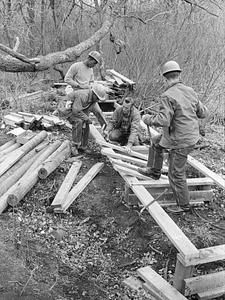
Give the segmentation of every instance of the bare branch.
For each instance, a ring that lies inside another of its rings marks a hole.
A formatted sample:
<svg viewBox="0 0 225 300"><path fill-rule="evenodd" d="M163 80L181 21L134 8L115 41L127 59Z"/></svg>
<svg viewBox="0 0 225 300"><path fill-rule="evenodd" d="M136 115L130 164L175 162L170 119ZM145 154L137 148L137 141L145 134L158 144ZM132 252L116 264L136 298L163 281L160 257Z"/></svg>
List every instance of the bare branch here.
<svg viewBox="0 0 225 300"><path fill-rule="evenodd" d="M195 6L198 7L203 10L212 15L216 17L220 17L218 15L213 13L206 8L196 3L191 2L193 1L187 0L182 0L185 2L191 5L191 6Z"/></svg>

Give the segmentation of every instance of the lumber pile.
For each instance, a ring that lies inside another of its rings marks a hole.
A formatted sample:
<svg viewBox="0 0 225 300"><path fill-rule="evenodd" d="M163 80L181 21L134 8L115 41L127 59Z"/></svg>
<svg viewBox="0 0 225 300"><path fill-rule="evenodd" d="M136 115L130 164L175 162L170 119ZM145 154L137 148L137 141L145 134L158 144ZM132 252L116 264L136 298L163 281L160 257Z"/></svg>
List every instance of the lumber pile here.
<svg viewBox="0 0 225 300"><path fill-rule="evenodd" d="M63 160L69 157L70 153L69 141L68 140L61 142L57 140L51 143L47 140L47 131L42 131L36 134L35 134L23 144L18 143L15 138L5 143L4 145L0 146L0 214L6 209L8 205L14 206L18 204L37 182L38 182L39 178L45 178L57 168ZM39 176L39 171L43 169L43 167L45 176Z"/></svg>
<svg viewBox="0 0 225 300"><path fill-rule="evenodd" d="M72 165L55 197L51 205L53 208L55 213L65 213L65 212L69 207L77 198L86 187L100 171L103 167L104 163L97 163L91 167L85 175L73 186L75 180L80 169L82 164L81 161L77 161L72 164Z"/></svg>
<svg viewBox="0 0 225 300"><path fill-rule="evenodd" d="M52 116L46 115L45 114L41 115L33 114L25 112L11 112L4 116L3 117L3 121L4 125L7 125L15 128L19 126L25 129L25 130L30 129L50 130L57 126L61 127L61 126L65 125L65 122L56 116Z"/></svg>

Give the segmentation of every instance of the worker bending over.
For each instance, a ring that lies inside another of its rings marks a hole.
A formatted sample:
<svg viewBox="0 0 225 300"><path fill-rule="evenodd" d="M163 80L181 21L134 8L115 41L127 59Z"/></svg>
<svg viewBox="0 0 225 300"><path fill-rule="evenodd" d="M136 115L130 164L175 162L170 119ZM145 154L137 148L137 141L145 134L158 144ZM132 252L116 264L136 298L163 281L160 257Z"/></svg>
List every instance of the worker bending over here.
<svg viewBox="0 0 225 300"><path fill-rule="evenodd" d="M174 61L168 61L163 67L162 74L167 86L166 90L161 97L159 112L155 115L146 114L141 119L149 126L155 126L164 128L162 134L158 136L154 139L153 144L149 149L147 168L139 168L139 172L144 175L149 176L154 179L158 179L160 178L163 161L163 151L168 148L169 152L169 165L168 176L174 197L177 203L177 207L171 208L167 208L167 210L176 213L190 210L190 197L187 184L185 171L188 155L194 148L199 139L199 125L198 118L204 118L207 116L208 112L207 108L198 99L197 95L193 89L183 84L180 80L180 76L181 70L179 65Z"/></svg>

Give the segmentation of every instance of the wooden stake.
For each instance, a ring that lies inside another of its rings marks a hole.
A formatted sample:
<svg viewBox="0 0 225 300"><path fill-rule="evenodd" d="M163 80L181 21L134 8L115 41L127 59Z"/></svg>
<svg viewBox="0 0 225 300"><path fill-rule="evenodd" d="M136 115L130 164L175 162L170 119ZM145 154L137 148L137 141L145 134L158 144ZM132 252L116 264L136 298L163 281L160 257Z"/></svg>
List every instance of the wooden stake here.
<svg viewBox="0 0 225 300"><path fill-rule="evenodd" d="M61 207L62 205L62 203L64 203L73 184L76 178L82 164L82 162L80 161L75 161L72 165L64 180L57 193L52 203L51 204L52 207Z"/></svg>

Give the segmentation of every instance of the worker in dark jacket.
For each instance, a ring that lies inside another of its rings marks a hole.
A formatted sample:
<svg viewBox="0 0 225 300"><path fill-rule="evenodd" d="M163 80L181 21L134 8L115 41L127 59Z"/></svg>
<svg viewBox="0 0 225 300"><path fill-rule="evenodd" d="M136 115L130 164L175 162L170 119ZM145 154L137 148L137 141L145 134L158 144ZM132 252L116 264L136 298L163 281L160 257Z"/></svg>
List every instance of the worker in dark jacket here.
<svg viewBox="0 0 225 300"><path fill-rule="evenodd" d="M159 111L156 115L152 115L148 114L143 116L143 122L149 126L155 125L154 126L162 127L163 131L153 142L153 146L149 148L149 153L147 167L138 169L140 173L151 177L156 180L160 178L163 161L163 151L168 148L169 152L169 162L168 179L178 206L173 208L168 208L168 211L178 213L184 211L188 211L190 208L190 198L187 184L185 171L188 155L194 148L199 139L199 122L198 118L204 118L207 116L208 112L207 108L199 101L196 93L192 88L184 85L180 80L180 76L181 70L179 65L174 61L168 61L163 67L162 74L166 81L167 85L166 91L162 94Z"/></svg>
<svg viewBox="0 0 225 300"><path fill-rule="evenodd" d="M98 103L100 101L104 101L106 98L106 94L104 86L97 84L93 84L90 89L86 89L78 90L74 91L66 96L67 104L67 108L63 112L63 116L67 117L68 121L72 124L72 138L73 142L72 153L76 155L78 151L82 152L86 151L90 129L89 126L92 122L89 116L89 113L92 112L97 118L99 122L102 127L107 125L105 119L101 110Z"/></svg>
<svg viewBox="0 0 225 300"><path fill-rule="evenodd" d="M140 127L140 123L141 117L139 112L134 105L134 101L132 97L127 97L123 100L123 104L117 108L113 113L112 118L109 122L105 132L106 136L109 140L113 142L117 142L123 146L125 146L128 153L130 152L133 145L139 145Z"/></svg>

